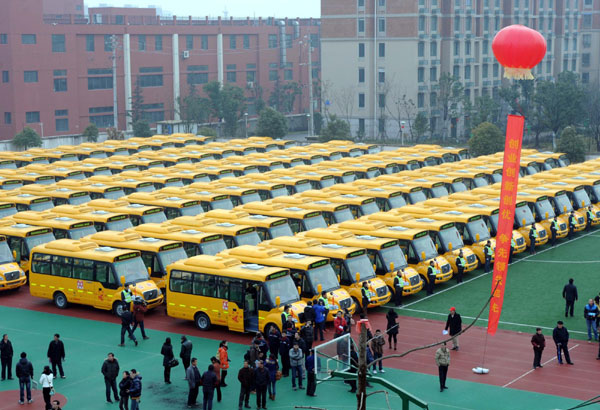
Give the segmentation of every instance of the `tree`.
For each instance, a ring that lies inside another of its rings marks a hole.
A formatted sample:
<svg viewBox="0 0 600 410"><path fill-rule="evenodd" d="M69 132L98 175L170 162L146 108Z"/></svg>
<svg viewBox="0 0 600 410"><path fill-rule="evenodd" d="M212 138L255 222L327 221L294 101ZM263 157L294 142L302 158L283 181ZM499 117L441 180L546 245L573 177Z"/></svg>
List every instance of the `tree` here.
<svg viewBox="0 0 600 410"><path fill-rule="evenodd" d="M417 107L413 100L409 98L399 86L394 83L390 86L389 97L386 107L392 119L397 123L398 131L398 136L401 136L408 131L410 141L415 140L414 129L414 124L417 114ZM407 127L406 129L401 128L404 122Z"/></svg>
<svg viewBox="0 0 600 410"><path fill-rule="evenodd" d="M219 122L223 121L225 125L224 130L225 134L231 136L235 135L239 120L245 110L245 99L244 90L237 86L226 84L222 86L218 81L213 81L204 85L203 90L207 94L210 105L212 116L216 118Z"/></svg>
<svg viewBox="0 0 600 410"><path fill-rule="evenodd" d="M488 122L484 122L476 127L472 132L472 136L469 140L469 149L472 155L477 156L495 153L504 149L504 139L501 130L496 126Z"/></svg>
<svg viewBox="0 0 600 410"><path fill-rule="evenodd" d="M107 134L107 138L113 140L123 140L124 138L124 132L120 131L113 127L111 127L106 129Z"/></svg>
<svg viewBox="0 0 600 410"><path fill-rule="evenodd" d="M290 113L294 111L294 106L296 97L302 94L301 87L297 82L288 82L283 84L278 80L275 85L274 89L269 98L269 105L277 110L277 111L285 113Z"/></svg>
<svg viewBox="0 0 600 410"><path fill-rule="evenodd" d="M197 130L197 134L200 135L208 137L217 137L217 133L216 132L213 128L207 127L202 127Z"/></svg>
<svg viewBox="0 0 600 410"><path fill-rule="evenodd" d="M423 112L419 112L416 117L414 121L413 127L415 135L415 142L419 142L420 138L424 136L430 130L428 118L426 116Z"/></svg>
<svg viewBox="0 0 600 410"><path fill-rule="evenodd" d="M42 141L39 135L36 131L29 127L25 127L20 133L16 134L12 141L12 143L16 148L21 149L27 149L31 147L38 147L42 146Z"/></svg>
<svg viewBox="0 0 600 410"><path fill-rule="evenodd" d="M315 135L319 135L321 132L323 125L323 115L319 112L314 112L313 121L314 131Z"/></svg>
<svg viewBox="0 0 600 410"><path fill-rule="evenodd" d="M470 117L472 126L476 127L482 123L489 122L498 126L500 125L499 117L500 111L500 107L497 101L492 98L488 95L483 95L479 97L476 97Z"/></svg>
<svg viewBox="0 0 600 410"><path fill-rule="evenodd" d="M267 107L261 111L258 121L255 134L259 136L268 136L272 138L281 138L286 135L288 129L287 126L287 122L285 116L279 112L269 107Z"/></svg>
<svg viewBox="0 0 600 410"><path fill-rule="evenodd" d="M96 125L91 123L87 126L82 135L85 137L88 142L97 142L99 131Z"/></svg>
<svg viewBox="0 0 600 410"><path fill-rule="evenodd" d="M183 97L179 97L178 101L179 111L179 115L184 124L186 132L191 132L193 128L193 124L200 124L208 121L211 109L210 106L210 101L206 98L200 97L194 84L190 85L188 96Z"/></svg>
<svg viewBox="0 0 600 410"><path fill-rule="evenodd" d="M349 125L353 113L356 101L356 87L352 86L348 86L340 89L333 90L333 102L336 106L337 110Z"/></svg>
<svg viewBox="0 0 600 410"><path fill-rule="evenodd" d="M327 141L337 139L343 139L352 140L350 132L350 127L348 122L342 119L337 118L336 114L332 114L326 126L322 131L321 136L323 141Z"/></svg>
<svg viewBox="0 0 600 410"><path fill-rule="evenodd" d="M263 88L257 83L253 83L252 87L248 87L246 88L250 91L251 97L254 101L255 108L255 112L259 113L265 108L266 104L263 98Z"/></svg>
<svg viewBox="0 0 600 410"><path fill-rule="evenodd" d="M566 126L563 130L558 141L557 152L562 152L567 155L571 162L583 162L585 159L586 148L585 150L585 139L581 134L577 134L575 128L571 126Z"/></svg>
<svg viewBox="0 0 600 410"><path fill-rule="evenodd" d="M141 119L137 121L136 121L132 124L133 132L133 133L135 137L144 138L148 138L152 136L152 131L151 133L150 127L147 121Z"/></svg>
<svg viewBox="0 0 600 410"><path fill-rule="evenodd" d="M460 117L462 112L462 107L464 100L464 88L458 79L449 73L447 72L441 74L438 82L439 88L437 99L437 104L442 114L443 125L442 136L443 140L447 138L451 120Z"/></svg>
<svg viewBox="0 0 600 410"><path fill-rule="evenodd" d="M139 121L143 119L144 115L144 108L143 110L144 99L141 86L140 85L139 75L136 80L134 89L130 98L131 102L131 110L127 112L127 116L131 119L132 125Z"/></svg>

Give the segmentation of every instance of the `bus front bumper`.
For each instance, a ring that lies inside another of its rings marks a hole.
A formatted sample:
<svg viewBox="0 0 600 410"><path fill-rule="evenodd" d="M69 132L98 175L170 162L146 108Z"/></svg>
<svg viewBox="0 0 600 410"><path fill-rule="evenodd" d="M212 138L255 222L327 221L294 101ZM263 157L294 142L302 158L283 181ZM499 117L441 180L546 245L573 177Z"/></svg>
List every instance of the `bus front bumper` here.
<svg viewBox="0 0 600 410"><path fill-rule="evenodd" d="M160 296L156 298L151 300L146 300L148 309L152 309L162 304L165 296L161 295Z"/></svg>
<svg viewBox="0 0 600 410"><path fill-rule="evenodd" d="M375 296L371 297L370 302L367 307L369 308L374 307L382 306L389 302L391 299L391 293L388 289L386 285L385 287L386 293L382 296Z"/></svg>
<svg viewBox="0 0 600 410"><path fill-rule="evenodd" d="M419 277L419 281L418 283L414 285L405 286L404 285L402 294L405 296L415 294L422 290L423 286L423 282Z"/></svg>
<svg viewBox="0 0 600 410"><path fill-rule="evenodd" d="M452 277L453 275L453 271L449 263L448 264L441 267L442 273L441 273L437 275L436 276L435 284L441 283L449 281ZM442 271L447 270L447 273ZM446 265L449 268L445 268Z"/></svg>
<svg viewBox="0 0 600 410"><path fill-rule="evenodd" d="M1 280L0 283L0 291L2 291L14 289L18 288L26 284L27 280L27 276L20 276L18 279L9 281Z"/></svg>

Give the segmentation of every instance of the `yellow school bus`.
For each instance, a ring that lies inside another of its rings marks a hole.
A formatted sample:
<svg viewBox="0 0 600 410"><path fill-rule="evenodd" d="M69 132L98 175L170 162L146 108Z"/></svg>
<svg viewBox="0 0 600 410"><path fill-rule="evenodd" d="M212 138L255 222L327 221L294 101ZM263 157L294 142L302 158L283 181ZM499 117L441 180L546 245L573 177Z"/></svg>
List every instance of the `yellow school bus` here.
<svg viewBox="0 0 600 410"><path fill-rule="evenodd" d="M76 154L55 149L54 150L41 148L31 148L27 151L32 154L36 154L43 155L47 157L51 163L61 160L66 161L77 161L78 159Z"/></svg>
<svg viewBox="0 0 600 410"><path fill-rule="evenodd" d="M108 176L113 174L111 170L106 164L99 164L76 162L61 162L63 161L52 164L57 166L62 167L69 169L82 171L86 178L96 175L104 175Z"/></svg>
<svg viewBox="0 0 600 410"><path fill-rule="evenodd" d="M331 225L335 223L340 223L345 221L355 219L350 209L349 205L335 203L325 200L314 200L310 198L305 198L297 196L284 196L276 198L271 202L275 203L279 203L308 210L317 210L321 213L327 225Z"/></svg>
<svg viewBox="0 0 600 410"><path fill-rule="evenodd" d="M353 314L356 307L349 293L341 287L328 258L297 254L287 254L277 248L260 245L258 246L243 245L238 247L226 250L220 253L219 256L238 259L244 263L253 263L289 269L295 284L299 289L299 294L304 301L312 301L317 304L322 292L326 292L327 299L330 307L327 317L327 321L333 321L337 312L347 309Z"/></svg>
<svg viewBox="0 0 600 410"><path fill-rule="evenodd" d="M36 226L52 228L54 235L57 239L67 238L76 240L96 232L93 221L81 219L76 219L60 215L50 211L44 211L40 212L34 211L24 211L16 214L11 217L16 223L26 224Z"/></svg>
<svg viewBox="0 0 600 410"><path fill-rule="evenodd" d="M212 210L204 214L205 217L214 219L220 222L230 222L243 225L254 226L257 230L258 236L263 240L272 239L281 236L289 236L293 235L292 231L286 219L277 217L271 217L263 215L251 215L248 213L243 211L225 210Z"/></svg>
<svg viewBox="0 0 600 410"><path fill-rule="evenodd" d="M11 215L17 212L26 211L42 211L50 209L54 207L54 203L52 202L52 198L45 196L40 196L24 193L18 194L0 192L0 199L2 206L0 206L0 217L3 217ZM7 202L13 205L11 206L6 206Z"/></svg>
<svg viewBox="0 0 600 410"><path fill-rule="evenodd" d="M55 240L53 233L51 228L41 228L37 226L16 223L10 219L0 219L0 235L4 235L7 239L9 247L13 253L14 258L18 263L20 267L25 273L29 273L30 263L29 255L32 248L38 245Z"/></svg>
<svg viewBox="0 0 600 410"><path fill-rule="evenodd" d="M88 191L77 189L72 189L64 187L60 187L55 185L44 185L30 184L22 187L19 191L21 193L26 193L38 196L46 196L51 198L55 206L63 205L67 204L72 205L80 205L92 201Z"/></svg>
<svg viewBox="0 0 600 410"><path fill-rule="evenodd" d="M201 203L197 200L192 200L178 197L156 192L146 193L148 192L136 192L121 198L132 204L138 203L143 205L158 206L164 209L167 219L172 219L181 216L192 216L200 214L202 211Z"/></svg>
<svg viewBox="0 0 600 410"><path fill-rule="evenodd" d="M207 173L200 169L196 170L196 171L184 169L177 169L173 167L164 169L164 173L172 176L181 178L184 185L188 185L195 182L210 182L210 178Z"/></svg>
<svg viewBox="0 0 600 410"><path fill-rule="evenodd" d="M18 180L22 180L21 181L23 185L34 184L46 185L55 183L55 178L50 175L44 175L40 173L34 172L23 172L23 170L18 169L0 169L0 174L4 177Z"/></svg>
<svg viewBox="0 0 600 410"><path fill-rule="evenodd" d="M128 195L134 192L153 192L156 190L153 183L148 181L142 181L132 178L125 178L121 176L117 175L111 176L93 176L87 179L89 182L94 183L113 184L121 187L127 196Z"/></svg>
<svg viewBox="0 0 600 410"><path fill-rule="evenodd" d="M150 277L161 291L164 295L166 288L167 266L172 263L188 257L183 248L182 242L178 241L160 239L148 237L142 237L139 233L128 232L102 231L85 237L81 241L90 241L95 243L99 246L109 246L121 249L131 249L139 251L142 259Z"/></svg>
<svg viewBox="0 0 600 410"><path fill-rule="evenodd" d="M588 207L592 206L592 211L595 216L600 214L600 206L593 203L588 194L584 185L578 182L571 180L564 181L554 181L547 184L549 186L564 189L574 209L583 215L587 224L587 211ZM600 218L594 217L591 222L592 226L600 225Z"/></svg>
<svg viewBox="0 0 600 410"><path fill-rule="evenodd" d="M215 255L228 248L223 239L223 235L219 234L202 232L194 229L185 229L184 227L167 223L145 223L126 230L124 232L134 232L144 237L154 238L168 240L181 241L185 252L189 258L201 254Z"/></svg>
<svg viewBox="0 0 600 410"><path fill-rule="evenodd" d="M76 218L93 221L97 231L113 230L114 231L122 231L133 226L132 225L128 215L123 213L116 213L103 210L97 210L86 205L60 205L52 209L53 212L62 216L68 216L72 218Z"/></svg>
<svg viewBox="0 0 600 410"><path fill-rule="evenodd" d="M293 232L295 233L320 227L328 227L320 211L308 210L293 206L289 207L281 203L276 203L271 200L262 202L253 202L242 205L236 208L249 213L249 214L270 216L275 217L286 218Z"/></svg>
<svg viewBox="0 0 600 410"><path fill-rule="evenodd" d="M9 201L7 202L4 201L4 198L0 197L0 219L9 217L17 213L17 210L14 202Z"/></svg>
<svg viewBox="0 0 600 410"><path fill-rule="evenodd" d="M12 252L8 244L7 237L0 234L0 292L18 288L26 284L27 279L26 275L19 265L15 260L15 253Z"/></svg>
<svg viewBox="0 0 600 410"><path fill-rule="evenodd" d="M16 167L20 168L30 164L50 164L47 156L42 154L40 155L34 154L27 151L23 152L15 152L5 151L0 153L0 159L8 161L15 161ZM6 168L12 168L9 163Z"/></svg>
<svg viewBox="0 0 600 410"><path fill-rule="evenodd" d="M375 307L384 305L391 299L391 295L384 281L377 277L365 249L343 246L335 244L324 244L314 239L295 237L281 237L261 243L266 246L277 248L287 253L302 254L329 258L335 272L339 277L339 281L342 286L352 297L357 307L366 308L362 304L361 288L365 281L371 294L369 307Z"/></svg>
<svg viewBox="0 0 600 410"><path fill-rule="evenodd" d="M194 217L188 216L179 217L167 222L176 225L181 226L187 229L194 229L208 233L221 234L228 248L244 245L256 245L262 241L255 227L241 224L226 222L219 222L213 219L205 217L204 215L198 215Z"/></svg>
<svg viewBox="0 0 600 410"><path fill-rule="evenodd" d="M523 192L529 192L540 195L546 195L553 207L556 214L563 217L568 224L569 215L573 210L575 217L575 222L574 231L577 232L585 229L585 216L579 211L575 211L571 202L564 188L560 186L540 185L536 186L523 186Z"/></svg>
<svg viewBox="0 0 600 410"><path fill-rule="evenodd" d="M235 185L222 184L219 180L219 182L210 182L212 183L200 182L194 183L189 185L189 191L197 190L213 192L225 195L229 195L234 207L243 204L261 201L261 197L256 189L250 189Z"/></svg>
<svg viewBox="0 0 600 410"><path fill-rule="evenodd" d="M0 175L0 190L13 190L21 188L24 185L22 180L17 178L16 176L5 177Z"/></svg>
<svg viewBox="0 0 600 410"><path fill-rule="evenodd" d="M44 165L36 163L37 164L27 165L22 169L26 172L34 172L46 175L50 175L54 177L57 182L64 179L73 179L80 180L85 179L84 171L63 167L57 167L54 165Z"/></svg>
<svg viewBox="0 0 600 410"><path fill-rule="evenodd" d="M97 199L118 199L126 195L125 194L123 187L115 184L107 184L99 182L87 183L87 181L63 180L56 183L57 186L66 187L72 189L76 189L80 187L88 192L92 200Z"/></svg>
<svg viewBox="0 0 600 410"><path fill-rule="evenodd" d="M120 296L124 286L131 286L134 294L141 297L148 303L148 307L152 308L162 303L163 299L162 293L148 277L148 273L140 256L140 252L109 247L98 247L94 242L84 242L67 239L61 239L37 246L31 250L30 292L32 296L53 300L56 307L60 309L66 309L69 303L82 304L105 310L111 310L118 315L122 314L124 306Z"/></svg>
<svg viewBox="0 0 600 410"><path fill-rule="evenodd" d="M193 320L200 330L209 330L212 324L225 326L230 330L239 332L262 331L268 335L271 328L282 329L281 315L286 305L290 305L292 317L299 318L306 305L301 299L287 269L251 264L243 264L237 259L206 255L199 255L172 264L168 267L167 316L179 319Z"/></svg>
<svg viewBox="0 0 600 410"><path fill-rule="evenodd" d="M104 210L109 212L127 214L133 226L148 223L161 223L167 220L164 212L161 207L143 205L139 204L131 204L124 200L104 199L95 199L86 204L88 206L96 210Z"/></svg>
<svg viewBox="0 0 600 410"><path fill-rule="evenodd" d="M297 236L315 239L323 243L330 243L353 247L362 248L367 249L367 254L374 268L377 275L382 278L390 290L391 293L395 293L394 280L396 276L396 271L401 269L403 273L402 278L406 284L403 288L403 295L408 295L417 293L422 289L423 284L417 271L413 268L408 266L405 256L399 246L398 240L386 238L381 238L368 235L360 235L356 236L352 232L337 228L330 227L326 229L320 228L301 233Z"/></svg>
<svg viewBox="0 0 600 410"><path fill-rule="evenodd" d="M533 216L538 234L536 241L536 246L547 243L551 232L550 228L554 217L557 216L557 220L559 228L557 232L557 238L565 238L568 234L568 225L565 217L556 214L552 205L546 195L541 195L528 192L519 192L517 196L517 203L526 202L530 212ZM515 211L515 224L523 235L528 245L530 244L529 237L529 232L531 224L531 218L526 210L519 206Z"/></svg>
<svg viewBox="0 0 600 410"><path fill-rule="evenodd" d="M230 177L221 179L219 182L228 185L235 185L247 189L253 189L257 191L260 198L260 200L266 200L288 195L288 191L284 184L273 182L266 178L259 179L257 178L247 178L243 177L229 178Z"/></svg>

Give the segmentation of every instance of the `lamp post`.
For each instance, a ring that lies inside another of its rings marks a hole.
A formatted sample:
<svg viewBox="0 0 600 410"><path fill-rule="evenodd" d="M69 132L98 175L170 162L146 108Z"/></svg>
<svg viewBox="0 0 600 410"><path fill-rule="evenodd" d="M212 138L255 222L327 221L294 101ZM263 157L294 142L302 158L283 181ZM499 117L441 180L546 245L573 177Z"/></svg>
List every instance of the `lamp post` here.
<svg viewBox="0 0 600 410"><path fill-rule="evenodd" d="M248 113L246 112L244 113L245 125L245 137L248 138Z"/></svg>
<svg viewBox="0 0 600 410"><path fill-rule="evenodd" d="M401 126L401 131L400 129L401 135L401 145L404 146L404 131L405 121L402 121L400 122Z"/></svg>

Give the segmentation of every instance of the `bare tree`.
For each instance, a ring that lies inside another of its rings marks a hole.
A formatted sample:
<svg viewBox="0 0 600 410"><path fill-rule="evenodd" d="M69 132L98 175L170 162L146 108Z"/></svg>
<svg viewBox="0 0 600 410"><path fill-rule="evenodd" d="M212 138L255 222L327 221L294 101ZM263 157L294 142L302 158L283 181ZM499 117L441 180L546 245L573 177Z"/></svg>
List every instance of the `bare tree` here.
<svg viewBox="0 0 600 410"><path fill-rule="evenodd" d="M417 107L413 100L408 97L405 89L401 87L399 83L392 78L389 84L388 90L388 97L386 101L386 109L390 116L397 124L398 128L398 132L397 136L401 139L404 133L402 128L403 122L407 124L410 142L414 140L413 127L413 123L417 115Z"/></svg>
<svg viewBox="0 0 600 410"><path fill-rule="evenodd" d="M353 113L356 101L357 96L356 87L354 86L343 87L345 88L334 89L333 92L334 104L337 109L339 114L349 123Z"/></svg>
<svg viewBox="0 0 600 410"><path fill-rule="evenodd" d="M324 117L328 120L329 118L329 107L331 103L331 99L333 98L333 87L331 81L327 80L325 81L321 81L320 87L320 91L321 105Z"/></svg>
<svg viewBox="0 0 600 410"><path fill-rule="evenodd" d="M451 120L460 116L463 108L464 94L464 88L458 79L449 73L446 72L441 74L439 81L439 90L437 100L437 104L442 113L443 126L442 137L445 140L448 136L448 132Z"/></svg>

